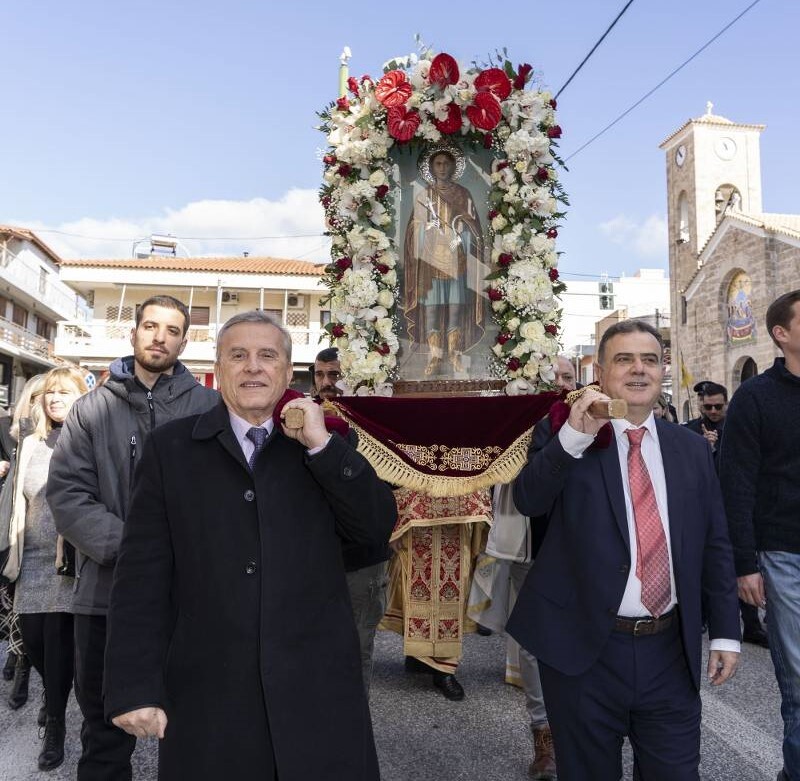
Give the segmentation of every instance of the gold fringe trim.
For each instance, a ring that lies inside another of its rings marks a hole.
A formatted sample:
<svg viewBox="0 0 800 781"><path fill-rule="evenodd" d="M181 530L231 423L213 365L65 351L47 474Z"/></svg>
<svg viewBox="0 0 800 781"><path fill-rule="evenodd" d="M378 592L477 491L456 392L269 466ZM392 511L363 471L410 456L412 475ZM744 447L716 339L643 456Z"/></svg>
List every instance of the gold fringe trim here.
<svg viewBox="0 0 800 781"><path fill-rule="evenodd" d="M450 497L461 496L500 483L508 483L515 479L527 461L527 456L533 429L529 429L520 436L484 471L477 475L461 477L431 475L420 471L407 463L399 456L353 421L342 409L338 408L340 415L348 421L358 435L358 450L371 464L380 478L394 485L410 489L436 497Z"/></svg>

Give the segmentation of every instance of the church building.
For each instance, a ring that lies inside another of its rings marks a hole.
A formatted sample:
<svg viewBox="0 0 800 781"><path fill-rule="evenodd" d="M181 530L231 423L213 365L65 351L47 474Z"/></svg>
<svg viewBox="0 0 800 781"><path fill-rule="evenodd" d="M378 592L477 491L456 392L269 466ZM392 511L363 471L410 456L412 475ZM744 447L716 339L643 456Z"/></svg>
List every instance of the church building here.
<svg viewBox="0 0 800 781"><path fill-rule="evenodd" d="M690 380L681 385L681 365L684 379L718 381L732 394L742 381L769 368L779 353L766 331L765 314L770 303L781 294L800 287L800 215L771 214L763 212L759 144L764 125L738 123L712 113L713 106L709 102L706 114L685 123L659 146L666 154L670 278L672 323L673 402L682 421L698 414Z"/></svg>

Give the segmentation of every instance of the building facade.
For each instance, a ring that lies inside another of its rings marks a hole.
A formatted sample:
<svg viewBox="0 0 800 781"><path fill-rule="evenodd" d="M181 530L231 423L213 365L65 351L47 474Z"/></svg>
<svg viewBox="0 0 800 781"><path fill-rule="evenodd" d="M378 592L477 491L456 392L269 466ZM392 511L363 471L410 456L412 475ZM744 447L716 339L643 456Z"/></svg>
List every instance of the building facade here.
<svg viewBox="0 0 800 781"><path fill-rule="evenodd" d="M673 382L673 401L682 420L694 415L692 384L700 380L715 380L734 392L743 380L768 368L779 353L767 333L764 320L767 307L779 295L800 286L800 215L771 214L763 212L760 161L760 135L765 125L739 124L713 113L710 103L705 115L687 122L660 144L666 156L670 274L672 321L671 338L676 380L681 366L683 381Z"/></svg>
<svg viewBox="0 0 800 781"><path fill-rule="evenodd" d="M173 295L189 307L191 319L187 345L180 359L205 385L212 386L216 336L221 326L234 314L255 309L265 310L286 326L292 335L295 387L307 391L309 378L307 369L327 340L320 344L330 313L321 302L328 292L320 282L323 266L308 262L260 257L179 257L151 255L143 258L108 260L83 259L62 261L61 278L85 295L93 307L93 316L87 321L65 320L59 323L55 346L58 355L69 359L100 375L115 358L131 353L130 337L138 306L149 297L161 294Z"/></svg>

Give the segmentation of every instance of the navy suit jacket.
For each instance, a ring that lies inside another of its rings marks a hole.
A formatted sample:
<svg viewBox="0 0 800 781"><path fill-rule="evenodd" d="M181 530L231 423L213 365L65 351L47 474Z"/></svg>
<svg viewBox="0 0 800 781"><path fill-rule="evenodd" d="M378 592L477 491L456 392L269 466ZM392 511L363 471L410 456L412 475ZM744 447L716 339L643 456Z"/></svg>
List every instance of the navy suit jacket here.
<svg viewBox="0 0 800 781"><path fill-rule="evenodd" d="M546 516L550 526L506 628L521 645L546 664L569 676L583 673L598 659L612 631L631 567L631 555L620 462L614 438L606 449L590 448L578 460L567 453L545 419L536 426L527 464L514 483L514 501L520 513L530 516ZM688 665L696 686L700 685L701 657L701 595L705 594L710 638L739 639L740 634L735 572L721 495L710 449L705 441L684 428L668 422L656 421L667 487L670 537L682 637Z"/></svg>

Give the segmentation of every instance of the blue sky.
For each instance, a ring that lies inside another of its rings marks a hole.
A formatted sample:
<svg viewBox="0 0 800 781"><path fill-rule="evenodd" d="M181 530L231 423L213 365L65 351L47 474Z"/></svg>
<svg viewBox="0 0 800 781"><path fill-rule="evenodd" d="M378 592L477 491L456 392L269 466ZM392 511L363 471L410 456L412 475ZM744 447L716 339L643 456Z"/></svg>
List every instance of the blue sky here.
<svg viewBox="0 0 800 781"><path fill-rule="evenodd" d="M314 196L322 174L317 152L324 144L314 113L336 97L338 58L344 44L352 48L351 74L377 74L386 59L413 51L415 33L436 50L449 52L465 65L505 45L513 61L531 63L554 92L560 87L623 6L625 0L507 0L488 4L409 2L281 3L250 0L37 1L7 5L4 15L0 67L3 101L0 129L0 222L32 227L63 256L129 257L134 238L170 230L193 254L257 254L325 260L321 215ZM634 273L640 267L667 267L665 165L659 143L690 118L704 114L707 99L714 102L714 112L738 122L767 124L761 147L765 211L798 213L798 100L800 5L792 0L763 0L688 66L613 129L570 160L562 178L572 204L559 238L563 276ZM661 80L750 4L751 0L637 0L559 100L562 154L567 157ZM307 239L254 239L299 234ZM237 237L223 241L202 241L192 237Z"/></svg>

